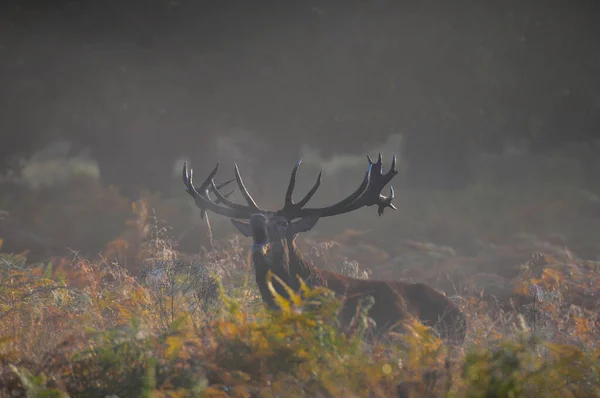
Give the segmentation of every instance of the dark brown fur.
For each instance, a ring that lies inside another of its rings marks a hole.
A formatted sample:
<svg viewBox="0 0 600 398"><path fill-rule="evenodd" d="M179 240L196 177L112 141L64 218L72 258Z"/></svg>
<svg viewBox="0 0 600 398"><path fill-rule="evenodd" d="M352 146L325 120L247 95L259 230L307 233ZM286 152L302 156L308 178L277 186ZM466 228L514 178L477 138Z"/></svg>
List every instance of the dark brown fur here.
<svg viewBox="0 0 600 398"><path fill-rule="evenodd" d="M289 262L289 271L284 281L296 291L299 287L298 276L311 287L322 286L331 290L344 301L340 316L341 327L348 327L362 298L371 295L376 301L367 314L376 322L376 334L381 334L413 316L417 318L426 325L436 328L442 337L456 344L460 344L464 341L466 330L466 318L457 306L444 295L431 287L423 283L412 283L400 281L366 280L354 278L330 271L319 269L309 260L305 259L295 244L294 239L287 239L288 259L281 259L282 263Z"/></svg>

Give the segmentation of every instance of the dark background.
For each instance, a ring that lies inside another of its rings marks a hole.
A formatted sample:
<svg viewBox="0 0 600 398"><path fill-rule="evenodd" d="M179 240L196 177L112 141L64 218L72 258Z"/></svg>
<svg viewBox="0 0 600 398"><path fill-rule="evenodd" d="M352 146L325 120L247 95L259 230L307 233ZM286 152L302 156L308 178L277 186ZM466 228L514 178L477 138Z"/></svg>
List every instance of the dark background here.
<svg viewBox="0 0 600 398"><path fill-rule="evenodd" d="M477 152L501 153L508 143L526 139L532 151L545 151L571 140L591 143L600 130L600 14L594 1L406 1L378 0L242 1L142 0L4 2L0 14L0 162L5 172L18 156L26 156L58 139L67 139L75 152L86 147L99 163L102 181L119 186L131 198L141 189L164 190L170 180L174 160L183 155L190 157L198 169L208 169L217 159L216 138L236 129L248 130L267 152L255 161L259 168L291 167L303 143L319 149L326 155L362 152L392 134L404 135L409 183L415 187L460 188L469 183L468 153ZM248 144L247 157L257 156Z"/></svg>

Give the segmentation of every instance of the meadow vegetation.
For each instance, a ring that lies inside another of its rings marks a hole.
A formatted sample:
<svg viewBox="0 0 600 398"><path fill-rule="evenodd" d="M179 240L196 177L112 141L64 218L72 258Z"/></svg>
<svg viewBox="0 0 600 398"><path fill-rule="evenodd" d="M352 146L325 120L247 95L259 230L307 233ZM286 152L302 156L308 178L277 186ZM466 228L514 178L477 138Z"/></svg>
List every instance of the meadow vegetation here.
<svg viewBox="0 0 600 398"><path fill-rule="evenodd" d="M214 233L209 224L191 232L186 222L192 209L183 193L180 202L149 194L133 204L89 177L22 194L16 188L0 197L0 358L0 396L53 397L568 397L600 397L600 238L600 208L593 195L578 188L576 179L564 178L562 187L551 192L531 185L512 188L480 182L466 192L435 193L397 192L400 211L385 221L379 234L348 228L338 235L307 234L299 245L320 266L360 278L404 278L424 281L447 292L467 313L469 329L466 342L460 347L447 346L426 326L411 320L404 334L393 334L373 345L361 340L371 327L362 310L350 330L338 330L335 316L340 304L327 289L305 290L303 297L279 298L280 313L267 312L262 304L248 257L247 243L232 235Z"/></svg>

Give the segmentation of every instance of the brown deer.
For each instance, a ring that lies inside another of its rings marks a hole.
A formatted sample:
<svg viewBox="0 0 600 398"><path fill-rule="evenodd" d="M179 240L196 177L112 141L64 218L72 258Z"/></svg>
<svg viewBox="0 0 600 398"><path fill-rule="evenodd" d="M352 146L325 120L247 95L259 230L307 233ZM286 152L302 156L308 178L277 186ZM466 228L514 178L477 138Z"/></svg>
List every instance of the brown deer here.
<svg viewBox="0 0 600 398"><path fill-rule="evenodd" d="M348 327L362 299L371 295L376 301L367 314L376 323L376 335L380 335L391 328L414 316L424 323L435 328L441 336L460 345L464 340L466 329L466 318L459 308L444 295L426 284L397 281L355 279L341 274L320 269L302 256L295 243L298 233L311 230L320 218L334 216L377 204L380 217L387 207L396 209L392 202L395 193L390 185L390 197L379 194L397 173L395 155L389 172L383 174L382 158L380 154L376 163L368 157L369 165L361 184L351 195L337 203L323 208L304 208L316 192L321 183L322 169L313 187L297 204L292 199L297 173L301 160L297 163L292 172L282 208L276 211L263 210L256 203L244 185L237 164L234 168L237 184L248 205L243 205L230 201L213 182L219 166L219 162L199 188L193 186L193 169L188 171L186 163L183 168L183 180L187 190L203 213L207 210L230 218L235 227L245 236L253 238L252 257L256 280L263 300L269 308L278 309L267 284L267 274L269 270L295 291L300 287L299 277L310 286L323 286L333 291L344 302L339 316L342 327ZM275 286L279 294L286 295L284 288Z"/></svg>

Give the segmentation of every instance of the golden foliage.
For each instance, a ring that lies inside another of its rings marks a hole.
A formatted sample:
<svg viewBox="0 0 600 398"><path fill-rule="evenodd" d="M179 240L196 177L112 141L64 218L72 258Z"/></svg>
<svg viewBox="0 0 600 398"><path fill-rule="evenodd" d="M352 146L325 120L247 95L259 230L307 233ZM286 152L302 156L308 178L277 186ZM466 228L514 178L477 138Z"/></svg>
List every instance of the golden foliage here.
<svg viewBox="0 0 600 398"><path fill-rule="evenodd" d="M0 394L61 396L230 397L396 397L398 384L419 386L418 391L436 396L457 397L503 396L556 397L600 396L600 336L597 293L600 289L600 268L596 262L580 260L570 253L541 253L512 281L513 293L522 299L510 310L507 302L499 309L478 297L462 297L459 302L468 317L469 333L464 347L447 347L430 328L415 320L408 321L402 334L392 334L371 346L361 341L365 328L353 334L338 330L337 319L340 304L328 289L312 289L300 280L300 292L291 291L276 275L268 274L268 285L281 311L269 312L262 306L250 269L233 262L244 263L244 251L235 246L201 258L205 262L211 262L228 271L216 310L208 312L196 311L195 295L171 289L172 285L182 285L178 274L156 289L132 275L132 262L152 261L171 263L181 258L173 243L152 228L151 199L132 203L91 183L77 192L75 204L90 201L89 210L75 206L75 217L86 218L71 231L62 231L70 239L82 231L81 224L100 226L102 238L111 236L100 259L54 257L30 265L24 254L0 253ZM56 205L31 203L24 212L26 220L41 231L47 229L47 220L66 219L66 210ZM446 216L440 212L429 216L432 222L420 229L460 225L459 211ZM415 242L411 254L422 253L441 259L455 255L436 246ZM126 231L119 235L104 219L108 217ZM0 248L8 245L8 236L3 233ZM328 249L325 243L318 254Z"/></svg>

